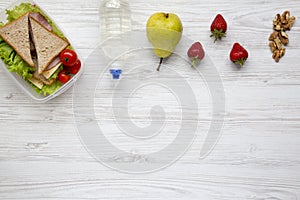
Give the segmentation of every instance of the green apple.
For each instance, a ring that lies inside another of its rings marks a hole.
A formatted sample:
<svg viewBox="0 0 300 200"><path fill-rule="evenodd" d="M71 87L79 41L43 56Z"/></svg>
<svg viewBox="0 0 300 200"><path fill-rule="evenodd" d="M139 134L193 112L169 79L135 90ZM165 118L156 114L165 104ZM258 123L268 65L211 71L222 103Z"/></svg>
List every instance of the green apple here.
<svg viewBox="0 0 300 200"><path fill-rule="evenodd" d="M181 21L179 17L175 14L171 13L158 12L153 14L149 17L146 27L147 31L147 37L149 41L150 41L154 48L154 52L160 59L159 66L157 67L157 71L159 71L161 63L162 63L163 59L171 55L172 54L181 38L183 29Z"/></svg>

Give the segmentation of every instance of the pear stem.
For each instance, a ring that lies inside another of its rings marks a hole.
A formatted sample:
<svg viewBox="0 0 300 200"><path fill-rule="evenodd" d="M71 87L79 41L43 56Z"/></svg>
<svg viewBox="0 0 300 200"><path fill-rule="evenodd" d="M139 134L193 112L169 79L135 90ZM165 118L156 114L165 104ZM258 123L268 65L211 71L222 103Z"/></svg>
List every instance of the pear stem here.
<svg viewBox="0 0 300 200"><path fill-rule="evenodd" d="M162 65L163 58L161 56L159 64L157 68L157 71L161 70L160 69L161 63Z"/></svg>

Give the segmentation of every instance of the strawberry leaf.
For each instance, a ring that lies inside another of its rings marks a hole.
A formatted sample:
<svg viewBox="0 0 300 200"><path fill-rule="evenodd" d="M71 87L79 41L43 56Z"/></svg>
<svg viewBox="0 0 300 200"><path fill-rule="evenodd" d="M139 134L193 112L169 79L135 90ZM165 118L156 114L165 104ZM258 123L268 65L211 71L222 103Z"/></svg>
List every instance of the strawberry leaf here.
<svg viewBox="0 0 300 200"><path fill-rule="evenodd" d="M239 59L233 62L236 64L240 65L241 68L244 64L246 60L247 59L242 58L240 59Z"/></svg>
<svg viewBox="0 0 300 200"><path fill-rule="evenodd" d="M214 42L215 42L220 39L221 41L222 37L226 37L226 32L225 34L221 28L220 30L214 29L215 30L211 32L213 33L209 36L211 37L215 37Z"/></svg>

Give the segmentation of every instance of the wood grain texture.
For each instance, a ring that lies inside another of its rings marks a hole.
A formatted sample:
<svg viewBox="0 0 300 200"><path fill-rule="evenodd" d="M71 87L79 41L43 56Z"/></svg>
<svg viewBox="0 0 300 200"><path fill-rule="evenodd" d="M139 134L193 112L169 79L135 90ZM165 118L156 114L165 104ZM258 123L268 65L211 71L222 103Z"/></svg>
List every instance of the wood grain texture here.
<svg viewBox="0 0 300 200"><path fill-rule="evenodd" d="M181 17L184 27L184 35L193 40L201 41L219 73L224 85L226 100L226 109L225 122L220 139L212 152L203 159L199 159L199 153L211 120L210 111L211 102L207 91L204 86L199 84L199 93L203 93L200 106L201 110L197 137L183 157L169 167L152 173L140 174L129 174L116 171L102 165L87 152L80 140L74 122L72 99L73 88L46 104L37 104L28 98L0 68L0 199L7 200L15 199L30 200L46 199L57 200L91 199L142 200L180 199L193 200L266 200L300 200L300 70L300 30L299 21L300 5L298 0L275 1L267 0L219 0L213 1L183 0L153 0L149 1L131 0L132 20L132 29L143 29L149 15L156 11L167 11L176 13ZM79 53L85 60L99 43L99 20L98 13L99 1L93 0L67 2L59 0L38 2L63 29L73 42ZM290 40L285 56L277 64L272 60L267 39L271 31L272 20L276 13L280 13L288 8L297 18L293 29L289 32ZM223 13L229 25L226 39L214 44L210 37L209 25L216 13ZM238 41L248 49L250 56L245 67L239 70L228 60L229 52L234 41ZM144 145L150 145L143 147L159 148L169 141L169 136L162 140L154 140L153 144L131 143L122 136L110 136L111 141L116 142L123 149L136 151ZM135 158L113 157L111 162L136 162ZM5 9L12 1L6 0L0 2L0 10ZM110 108L96 103L100 115L102 109L106 111ZM176 112L171 110L172 120L178 120ZM106 123L110 123L111 117L103 115ZM93 72L87 69L85 76L90 76ZM137 115L135 119L139 121L144 115Z"/></svg>

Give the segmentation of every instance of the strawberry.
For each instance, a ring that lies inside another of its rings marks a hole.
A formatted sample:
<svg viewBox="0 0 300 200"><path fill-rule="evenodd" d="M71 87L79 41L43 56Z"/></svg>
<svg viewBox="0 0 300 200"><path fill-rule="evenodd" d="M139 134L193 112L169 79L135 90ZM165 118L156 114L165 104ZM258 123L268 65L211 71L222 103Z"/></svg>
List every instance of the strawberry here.
<svg viewBox="0 0 300 200"><path fill-rule="evenodd" d="M210 36L211 37L215 37L214 43L215 42L219 39L222 39L222 37L226 37L227 25L226 21L225 20L221 14L218 14L213 21L210 28L212 33Z"/></svg>
<svg viewBox="0 0 300 200"><path fill-rule="evenodd" d="M200 42L196 42L192 44L190 48L189 48L187 53L188 57L192 59L192 65L193 67L200 61L204 58L205 54L204 50Z"/></svg>
<svg viewBox="0 0 300 200"><path fill-rule="evenodd" d="M230 53L230 60L236 64L238 64L242 67L247 59L248 57L248 53L246 49L242 47L239 43L234 43L234 44Z"/></svg>

